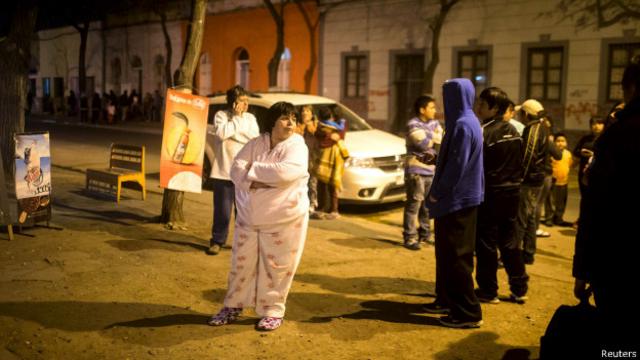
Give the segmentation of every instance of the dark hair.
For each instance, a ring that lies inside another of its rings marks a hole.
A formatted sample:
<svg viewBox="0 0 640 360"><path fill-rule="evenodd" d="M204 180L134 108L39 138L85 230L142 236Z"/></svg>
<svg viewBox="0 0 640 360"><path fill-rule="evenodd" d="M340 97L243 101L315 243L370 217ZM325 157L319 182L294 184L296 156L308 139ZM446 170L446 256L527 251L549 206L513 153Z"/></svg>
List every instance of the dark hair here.
<svg viewBox="0 0 640 360"><path fill-rule="evenodd" d="M435 98L429 95L421 95L415 100L413 108L415 116L419 116L420 114L420 109L425 107L426 106L431 102L435 102Z"/></svg>
<svg viewBox="0 0 640 360"><path fill-rule="evenodd" d="M298 108L298 110L296 114L296 123L298 124L302 124L303 122L303 118L302 114L303 110L307 108L311 111L312 116L312 120L315 116L313 106L309 104L305 105L304 105Z"/></svg>
<svg viewBox="0 0 640 360"><path fill-rule="evenodd" d="M595 116L591 118L590 117L589 124L591 126L597 123L600 124L604 124L606 123L606 119L603 117L599 116Z"/></svg>
<svg viewBox="0 0 640 360"><path fill-rule="evenodd" d="M238 98L242 96L248 96L248 92L240 85L236 85L226 91L226 100L228 107L232 107Z"/></svg>
<svg viewBox="0 0 640 360"><path fill-rule="evenodd" d="M325 106L326 107L321 107L318 112L318 116L321 121L324 121L329 120L333 118L335 118L335 116L333 112L330 108Z"/></svg>
<svg viewBox="0 0 640 360"><path fill-rule="evenodd" d="M501 89L497 87L490 87L486 88L480 93L479 98L485 101L490 109L497 108L496 116L503 116L510 104L513 104L506 93Z"/></svg>
<svg viewBox="0 0 640 360"><path fill-rule="evenodd" d="M621 83L623 90L629 89L630 86L635 86L636 96L640 96L640 55L635 55L630 59L629 63L625 69L623 75Z"/></svg>
<svg viewBox="0 0 640 360"><path fill-rule="evenodd" d="M558 132L554 134L554 139L557 139L559 137L565 137L563 138L567 139L567 137L565 133L562 132Z"/></svg>
<svg viewBox="0 0 640 360"><path fill-rule="evenodd" d="M277 102L270 107L267 112L264 123L264 132L269 133L270 134L278 119L283 116L296 116L296 110L294 105L288 102Z"/></svg>

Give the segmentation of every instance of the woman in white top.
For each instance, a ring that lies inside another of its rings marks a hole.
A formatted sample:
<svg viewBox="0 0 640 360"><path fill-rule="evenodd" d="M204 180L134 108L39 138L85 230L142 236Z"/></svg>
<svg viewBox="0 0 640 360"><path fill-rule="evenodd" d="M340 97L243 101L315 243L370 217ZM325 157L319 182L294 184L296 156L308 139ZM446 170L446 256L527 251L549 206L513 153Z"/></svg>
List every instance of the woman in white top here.
<svg viewBox="0 0 640 360"><path fill-rule="evenodd" d="M208 254L217 255L227 239L232 208L234 201L234 187L229 175L231 166L234 158L246 143L259 135L259 129L255 116L248 112L248 93L241 87L237 85L227 91L226 99L229 109L219 111L215 114L213 126L210 126L208 131L214 138L213 145L214 157L210 177L212 177L214 210L212 232Z"/></svg>
<svg viewBox="0 0 640 360"><path fill-rule="evenodd" d="M265 133L247 143L235 158L231 171L231 178L235 186L237 213L233 244L232 261L223 309L209 320L209 325L220 326L236 320L244 307L254 307L257 314L263 318L257 324L257 330L275 330L282 324L285 311L285 303L293 278L301 257L307 233L309 201L307 194L308 168L308 150L303 137L295 133L296 123L294 105L280 101L270 108L265 119Z"/></svg>

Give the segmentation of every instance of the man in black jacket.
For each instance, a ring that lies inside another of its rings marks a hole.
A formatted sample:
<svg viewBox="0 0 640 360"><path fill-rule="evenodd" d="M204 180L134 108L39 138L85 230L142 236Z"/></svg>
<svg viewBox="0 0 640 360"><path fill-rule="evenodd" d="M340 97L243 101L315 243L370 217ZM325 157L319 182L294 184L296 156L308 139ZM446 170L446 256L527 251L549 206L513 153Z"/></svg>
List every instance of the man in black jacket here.
<svg viewBox="0 0 640 360"><path fill-rule="evenodd" d="M639 323L640 319L638 308L637 285L640 274L638 263L639 244L638 239L638 212L631 209L640 203L640 188L638 184L638 160L640 156L640 74L640 56L636 55L624 71L622 83L625 107L616 114L617 122L605 129L595 143L593 160L585 175L587 183L581 203L581 212L576 239L573 272L575 279L574 294L579 299L588 298L587 283L591 284L597 309L603 321L598 327L602 348L608 350L639 350L638 332L628 327Z"/></svg>
<svg viewBox="0 0 640 360"><path fill-rule="evenodd" d="M476 265L477 297L482 302L495 304L499 303L497 274L498 264L498 247L508 276L512 301L525 302L529 278L526 273L519 242L515 236L516 220L518 212L520 190L523 172L522 162L523 158L523 143L520 135L513 125L502 119L510 103L506 93L499 88L491 87L482 91L476 104L476 112L483 125L484 147L483 151L485 182L485 199L479 208L476 249L477 261Z"/></svg>
<svg viewBox="0 0 640 360"><path fill-rule="evenodd" d="M521 105L516 107L520 119L525 125L522 138L524 143L523 165L524 169L523 180L520 193L520 200L516 230L516 238L522 242L524 249L523 256L525 264L533 264L536 247L536 233L537 225L536 207L539 202L545 177L544 163L549 151L550 134L549 130L542 122L545 112L543 107L537 100L529 99Z"/></svg>

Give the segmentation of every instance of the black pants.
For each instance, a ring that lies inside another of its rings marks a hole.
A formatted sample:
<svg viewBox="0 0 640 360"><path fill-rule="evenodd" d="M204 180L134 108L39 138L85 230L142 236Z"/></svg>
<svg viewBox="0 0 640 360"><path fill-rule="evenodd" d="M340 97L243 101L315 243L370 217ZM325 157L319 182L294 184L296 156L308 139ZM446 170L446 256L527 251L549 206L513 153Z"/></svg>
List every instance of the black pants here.
<svg viewBox="0 0 640 360"><path fill-rule="evenodd" d="M318 204L318 210L323 212L330 213L338 211L338 193L336 188L332 185L318 180L317 182Z"/></svg>
<svg viewBox="0 0 640 360"><path fill-rule="evenodd" d="M528 289L528 276L526 272L519 241L515 235L515 231L519 202L519 188L491 190L485 192L485 201L478 209L478 233L476 245L477 264L476 271L476 280L481 291L491 297L497 296L498 288L497 274L498 266L498 255L497 250L499 249L505 269L508 275L511 292L518 296L524 296Z"/></svg>
<svg viewBox="0 0 640 360"><path fill-rule="evenodd" d="M557 185L553 184L552 193L554 204L554 211L553 220L554 224L560 224L564 221L563 217L565 212L567 202L568 194L568 185Z"/></svg>
<svg viewBox="0 0 640 360"><path fill-rule="evenodd" d="M474 263L473 259L476 237L477 215L477 207L465 208L435 219L435 233L436 273L436 290L438 301L449 306L451 310L450 315L456 319L463 321L480 321L482 317L480 304L474 292L474 283L472 275Z"/></svg>

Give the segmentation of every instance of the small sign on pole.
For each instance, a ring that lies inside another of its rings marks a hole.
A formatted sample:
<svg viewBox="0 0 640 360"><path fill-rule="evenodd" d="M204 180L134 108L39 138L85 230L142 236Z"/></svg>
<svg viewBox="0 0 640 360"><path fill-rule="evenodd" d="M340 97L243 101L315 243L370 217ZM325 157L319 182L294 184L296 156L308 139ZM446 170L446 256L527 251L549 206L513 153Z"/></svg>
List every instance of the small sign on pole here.
<svg viewBox="0 0 640 360"><path fill-rule="evenodd" d="M172 89L168 89L166 99L162 147L161 146L160 187L174 190L201 193L202 187L202 169L206 137L206 130L208 110L208 103L207 98L177 91Z"/></svg>

